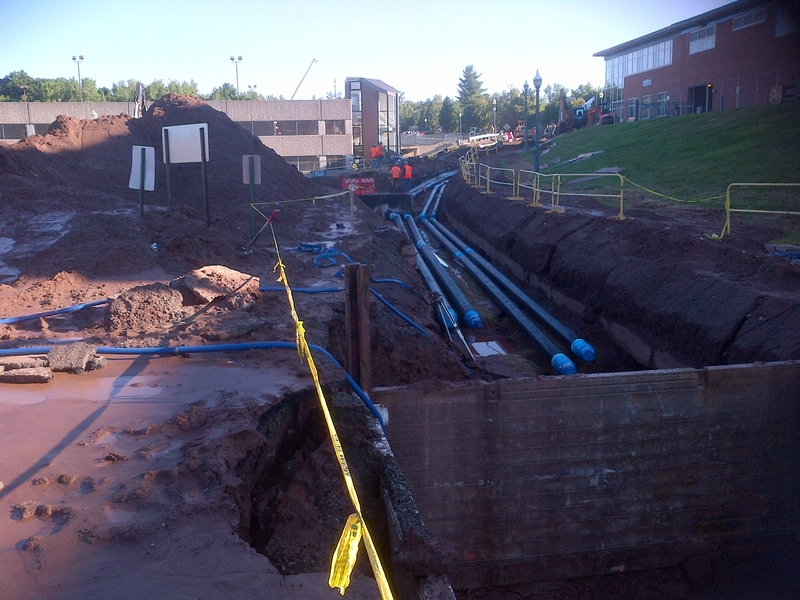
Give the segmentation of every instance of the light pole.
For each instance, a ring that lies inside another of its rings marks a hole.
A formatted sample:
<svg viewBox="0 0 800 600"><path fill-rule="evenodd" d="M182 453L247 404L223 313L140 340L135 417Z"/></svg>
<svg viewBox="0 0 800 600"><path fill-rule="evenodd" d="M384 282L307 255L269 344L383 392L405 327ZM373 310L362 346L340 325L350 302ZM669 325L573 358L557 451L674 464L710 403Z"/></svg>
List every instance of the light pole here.
<svg viewBox="0 0 800 600"><path fill-rule="evenodd" d="M536 105L535 128L535 164L534 169L535 173L539 173L539 160L540 156L539 145L540 136L539 131L539 95L542 79L537 69L533 82L536 90Z"/></svg>
<svg viewBox="0 0 800 600"><path fill-rule="evenodd" d="M524 105L525 123L524 140L524 144L523 148L528 150L528 96L529 86L527 81L523 85L524 93Z"/></svg>
<svg viewBox="0 0 800 600"><path fill-rule="evenodd" d="M496 131L496 120L497 104L497 100L493 98L493 133L497 132Z"/></svg>
<svg viewBox="0 0 800 600"><path fill-rule="evenodd" d="M426 136L428 132L428 121L427 117L425 118L424 119L424 129Z"/></svg>
<svg viewBox="0 0 800 600"><path fill-rule="evenodd" d="M72 60L77 63L78 72L79 88L79 92L80 102L82 102L82 84L80 72L80 64L84 59L84 55L73 55Z"/></svg>
<svg viewBox="0 0 800 600"><path fill-rule="evenodd" d="M459 116L459 135L463 137L462 119L463 112L462 114L460 111Z"/></svg>
<svg viewBox="0 0 800 600"><path fill-rule="evenodd" d="M23 85L19 87L23 94L23 102L26 103L27 101L27 93L29 90L29 86Z"/></svg>
<svg viewBox="0 0 800 600"><path fill-rule="evenodd" d="M257 89L257 84L252 84L254 85L248 85L248 91L249 89L248 95L251 95L250 99L258 99L255 97L257 94L256 87Z"/></svg>
<svg viewBox="0 0 800 600"><path fill-rule="evenodd" d="M240 95L239 90L238 67L239 62L243 61L242 60L242 56L231 56L230 59L235 65L236 69L236 81L237 95L237 99L239 99Z"/></svg>

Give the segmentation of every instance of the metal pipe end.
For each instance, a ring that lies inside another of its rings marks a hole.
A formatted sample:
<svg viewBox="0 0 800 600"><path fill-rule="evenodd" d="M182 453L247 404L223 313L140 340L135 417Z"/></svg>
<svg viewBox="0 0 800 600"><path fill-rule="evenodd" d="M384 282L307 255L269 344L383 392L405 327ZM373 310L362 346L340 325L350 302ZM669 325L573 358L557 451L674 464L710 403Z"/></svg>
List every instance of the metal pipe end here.
<svg viewBox="0 0 800 600"><path fill-rule="evenodd" d="M560 375L571 375L576 373L577 371L575 364L565 355L562 352L552 357L551 364Z"/></svg>
<svg viewBox="0 0 800 600"><path fill-rule="evenodd" d="M591 345L582 339L578 338L572 342L571 347L572 353L581 360L585 362L590 362L594 360L596 356L596 351Z"/></svg>

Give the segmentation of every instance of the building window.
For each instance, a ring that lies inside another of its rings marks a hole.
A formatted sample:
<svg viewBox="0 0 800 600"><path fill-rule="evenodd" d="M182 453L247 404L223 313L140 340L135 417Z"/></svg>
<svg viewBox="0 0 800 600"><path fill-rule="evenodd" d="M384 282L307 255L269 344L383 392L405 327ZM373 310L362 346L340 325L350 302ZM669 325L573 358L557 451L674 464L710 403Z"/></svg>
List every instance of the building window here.
<svg viewBox="0 0 800 600"><path fill-rule="evenodd" d="M325 120L325 135L337 135L345 133L345 124L344 120Z"/></svg>
<svg viewBox="0 0 800 600"><path fill-rule="evenodd" d="M629 99L628 114L628 121L632 121L636 120L637 116L637 105L638 99L636 98Z"/></svg>
<svg viewBox="0 0 800 600"><path fill-rule="evenodd" d="M715 26L712 26L690 33L690 39L689 54L693 54L712 49L715 47Z"/></svg>
<svg viewBox="0 0 800 600"><path fill-rule="evenodd" d="M766 19L766 10L763 8L738 16L733 19L733 31L735 31L764 22Z"/></svg>
<svg viewBox="0 0 800 600"><path fill-rule="evenodd" d="M642 114L641 119L651 119L651 95L644 95L642 98Z"/></svg>
<svg viewBox="0 0 800 600"><path fill-rule="evenodd" d="M657 115L660 117L667 116L668 114L668 105L669 97L668 92L661 92L657 94L658 106L658 111Z"/></svg>
<svg viewBox="0 0 800 600"><path fill-rule="evenodd" d="M606 61L606 86L624 87L624 77L666 66L672 65L672 40L668 40L615 57Z"/></svg>

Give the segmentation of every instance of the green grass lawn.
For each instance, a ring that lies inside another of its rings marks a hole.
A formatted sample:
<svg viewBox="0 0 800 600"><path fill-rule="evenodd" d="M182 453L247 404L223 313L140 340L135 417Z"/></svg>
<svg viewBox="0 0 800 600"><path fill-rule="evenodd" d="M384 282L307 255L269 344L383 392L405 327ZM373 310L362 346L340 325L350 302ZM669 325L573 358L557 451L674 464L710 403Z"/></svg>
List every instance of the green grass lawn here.
<svg viewBox="0 0 800 600"><path fill-rule="evenodd" d="M701 200L724 196L730 183L800 183L800 100L775 106L770 105L585 128L556 137L548 152L540 156L540 171L544 174L588 174L605 167L620 167L625 178L626 205L683 206ZM731 192L732 205L741 208L792 211L800 212L800 187L794 188L736 188ZM515 169L533 169L534 153L533 147L513 159L503 158L505 165ZM571 184L571 188L593 191L605 190L612 179L603 178ZM800 243L800 215L794 227L781 242ZM723 209L724 199L701 202L701 206ZM571 163L565 162L583 153L603 151L587 159ZM658 196L644 191L635 184L662 194Z"/></svg>

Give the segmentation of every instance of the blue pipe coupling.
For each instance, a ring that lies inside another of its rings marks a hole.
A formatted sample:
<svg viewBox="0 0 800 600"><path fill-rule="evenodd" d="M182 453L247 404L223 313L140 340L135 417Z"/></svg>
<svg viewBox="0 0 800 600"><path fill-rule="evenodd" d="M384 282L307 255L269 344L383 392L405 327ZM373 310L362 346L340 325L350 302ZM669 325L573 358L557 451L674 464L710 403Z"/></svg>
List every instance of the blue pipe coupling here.
<svg viewBox="0 0 800 600"><path fill-rule="evenodd" d="M571 345L571 350L574 355L584 362L590 362L594 360L596 356L596 351L589 343L579 338L573 341Z"/></svg>
<svg viewBox="0 0 800 600"><path fill-rule="evenodd" d="M482 320L480 316L477 311L473 309L466 312L464 316L464 321L468 328L473 329L477 329L482 327Z"/></svg>
<svg viewBox="0 0 800 600"><path fill-rule="evenodd" d="M552 356L551 364L560 375L571 375L576 373L576 366L567 356L562 353Z"/></svg>

